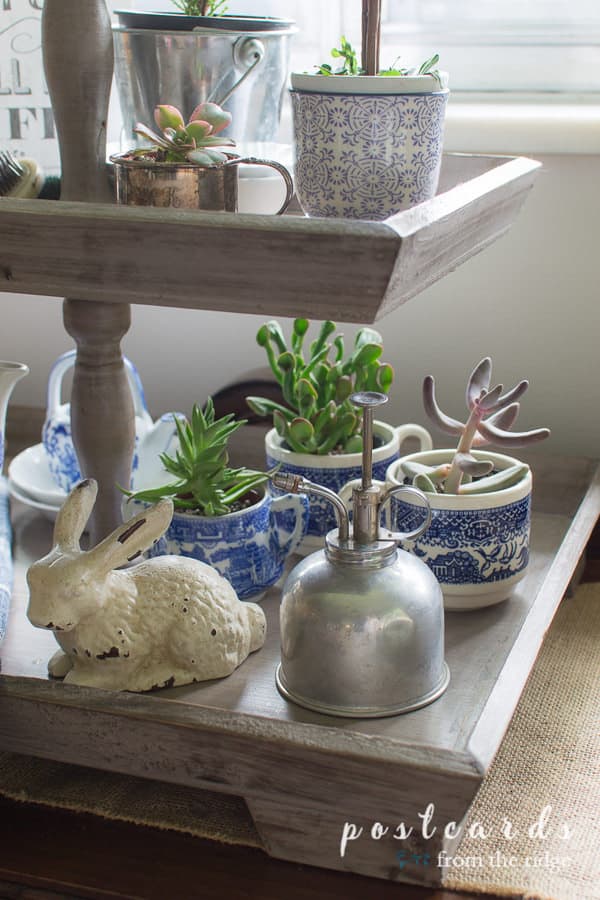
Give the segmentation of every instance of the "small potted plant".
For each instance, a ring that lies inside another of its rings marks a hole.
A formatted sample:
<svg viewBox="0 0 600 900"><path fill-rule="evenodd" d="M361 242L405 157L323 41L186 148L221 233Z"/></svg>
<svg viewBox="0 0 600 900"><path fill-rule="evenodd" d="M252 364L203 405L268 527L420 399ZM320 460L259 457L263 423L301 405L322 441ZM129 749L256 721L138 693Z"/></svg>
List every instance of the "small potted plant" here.
<svg viewBox="0 0 600 900"><path fill-rule="evenodd" d="M283 176L287 190L286 198L278 214L286 209L293 194L292 178L285 167L274 161L251 158L241 159L238 154L230 149L236 143L222 133L231 121L231 115L215 103L205 102L195 108L186 123L181 112L172 105L158 105L154 112L154 119L160 130L160 135L142 123L136 123L135 132L150 142L151 146L133 149L124 154L110 156L114 166L117 202L127 205L191 208L212 211L236 212L238 199L238 164L245 162L275 168Z"/></svg>
<svg viewBox="0 0 600 900"><path fill-rule="evenodd" d="M504 394L501 384L490 388L492 368L491 358L483 358L468 378L466 393L468 416L464 423L444 414L437 402L433 375L425 377L423 388L424 407L433 424L447 433L460 436L457 448L425 451L406 456L388 467L387 482L393 484L412 483L426 493L432 509L432 522L427 532L412 545L412 550L427 563L441 582L447 609L475 609L497 603L509 597L525 574L528 565L532 479L530 466L510 456L476 449L492 444L504 449L527 446L546 438L550 432L546 427L519 433L510 430L520 410L519 399L529 387L525 379ZM391 502L395 525L406 530L423 515L417 505L404 499Z"/></svg>
<svg viewBox="0 0 600 900"><path fill-rule="evenodd" d="M304 496L288 494L275 498L265 489L267 474L244 468L229 468L227 441L245 422L228 415L216 420L212 399L208 398L204 411L195 405L190 420L174 417L179 444L172 455L164 453L159 456L163 469L175 479L158 487L148 484L128 494L127 513L134 504L155 502L164 497L172 498L175 509L172 522L165 534L149 552L151 556L170 554L193 557L212 566L228 579L242 600L261 594L281 576L286 558L300 543L306 528L307 500ZM144 480L151 478L146 468Z"/></svg>
<svg viewBox="0 0 600 900"><path fill-rule="evenodd" d="M369 327L361 328L357 333L352 351L346 355L343 334L336 334L337 325L331 321L323 322L315 339L305 346L310 323L305 317L294 320L289 347L280 324L270 320L257 331L257 342L265 350L270 366L282 392L282 403L256 396L245 398L252 411L260 416L272 416L274 427L266 434L266 458L268 467L279 466L280 471L299 475L338 492L346 482L360 476L362 443L360 416L349 395L357 391L376 391L387 393L393 381L393 369L389 363L381 362L383 344L381 334ZM383 478L388 465L398 457L401 443L408 437L417 438L422 449L431 447L431 439L426 430L417 425L408 424L395 428L383 422L376 422L374 428L373 472L375 478ZM317 497L311 497L307 535L300 548L303 554L322 547L324 536L337 525L330 504Z"/></svg>
<svg viewBox="0 0 600 900"><path fill-rule="evenodd" d="M296 29L292 20L263 16L229 15L225 0L173 0L172 11L116 10L117 23L114 28L115 74L125 129L128 133L138 121L150 121L153 109L167 98L178 108L188 110L206 101L213 101L225 107L239 124L237 139L246 142L277 142L282 96L287 79L291 41Z"/></svg>
<svg viewBox="0 0 600 900"><path fill-rule="evenodd" d="M437 70L437 53L417 67L402 65L399 60L386 69L380 69L379 61L380 0L363 0L362 60L348 41L342 36L340 47L331 51L337 63L319 65L314 73L291 73L291 87L296 153L296 190L303 209L310 216L370 219L385 219L411 206L432 198L436 192L441 164L445 110L448 96L447 75Z"/></svg>

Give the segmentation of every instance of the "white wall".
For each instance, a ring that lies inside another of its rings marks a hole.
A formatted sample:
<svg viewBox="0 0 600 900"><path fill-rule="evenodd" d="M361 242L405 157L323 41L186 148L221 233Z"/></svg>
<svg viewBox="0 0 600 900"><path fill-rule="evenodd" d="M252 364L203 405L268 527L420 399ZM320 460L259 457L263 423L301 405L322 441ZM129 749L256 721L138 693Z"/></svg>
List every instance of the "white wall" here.
<svg viewBox="0 0 600 900"><path fill-rule="evenodd" d="M420 386L423 376L431 371L439 381L439 399L450 414L462 417L464 385L467 373L484 354L493 356L497 378L508 386L525 376L532 382L518 423L523 427L548 426L554 431L545 452L600 455L600 293L597 286L600 263L600 176L598 156L542 156L544 168L515 225L506 236L441 281L377 323L385 339L385 356L395 367L397 376L386 418L390 421L425 421L420 402ZM123 348L141 371L150 407L155 413L173 409L190 410L192 403L264 364L263 352L255 345L254 335L263 318L200 311L168 310L133 306L133 323ZM0 339L0 357L28 362L32 373L15 388L12 402L32 406L45 405L45 382L53 359L72 344L62 329L60 300L6 294L3 298L4 322ZM356 328L349 326L343 330L351 336Z"/></svg>

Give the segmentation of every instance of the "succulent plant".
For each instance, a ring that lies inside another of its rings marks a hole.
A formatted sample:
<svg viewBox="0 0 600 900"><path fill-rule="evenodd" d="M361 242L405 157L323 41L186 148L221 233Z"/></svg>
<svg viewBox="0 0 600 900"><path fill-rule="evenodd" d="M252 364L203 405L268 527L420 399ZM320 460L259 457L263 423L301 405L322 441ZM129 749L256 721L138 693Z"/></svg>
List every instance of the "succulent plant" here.
<svg viewBox="0 0 600 900"><path fill-rule="evenodd" d="M332 65L328 63L324 63L317 67L317 74L326 75L358 75L363 73L359 65L357 52L346 38L342 34L339 48L332 48L331 53L332 57L343 60L338 69L334 72Z"/></svg>
<svg viewBox="0 0 600 900"><path fill-rule="evenodd" d="M317 67L317 74L324 75L365 75L365 70L359 66L357 51L343 35L340 40L340 47L331 49L331 56L343 61L335 71L330 63L324 63ZM438 71L434 68L440 60L437 53L430 58L426 60L418 67L406 67L398 66L398 58L389 69L380 70L377 75L389 76L430 75L438 77Z"/></svg>
<svg viewBox="0 0 600 900"><path fill-rule="evenodd" d="M226 0L170 0L174 5L187 15L196 16L215 16L224 14L227 8L227 4Z"/></svg>
<svg viewBox="0 0 600 900"><path fill-rule="evenodd" d="M423 386L424 407L433 424L448 433L461 436L452 463L432 467L411 462L403 464L404 474L413 478L414 485L425 491L454 494L481 493L504 488L518 482L528 470L527 464L518 464L492 474L493 463L489 460L474 457L470 450L491 444L507 449L529 445L546 438L550 433L549 429L541 428L525 432L513 432L509 430L516 420L520 407L518 400L528 388L528 380L523 380L504 394L502 384L491 388L492 360L487 356L475 367L468 380L466 391L466 403L469 414L465 423L460 422L442 412L436 400L434 378L430 375L425 378Z"/></svg>
<svg viewBox="0 0 600 900"><path fill-rule="evenodd" d="M142 123L137 123L133 131L153 143L153 148L141 148L131 151L131 155L137 157L147 157L151 153L156 161L192 163L201 166L212 166L219 165L227 161L229 155L215 148L236 145L232 139L217 135L231 123L232 115L214 103L204 102L195 108L186 124L181 113L176 107L168 105L158 105L154 111L154 119L161 131L160 136Z"/></svg>
<svg viewBox="0 0 600 900"><path fill-rule="evenodd" d="M215 421L213 400L209 396L203 412L199 406L194 405L190 421L175 418L179 441L179 447L174 457L165 453L159 456L164 467L177 480L156 488L126 493L135 499L153 503L164 497L172 498L176 509L196 511L204 516L219 516L232 512L232 505L243 498L247 493L268 479L268 474L242 468L233 469L228 467L228 441L232 434L245 424L246 420L235 420L231 413Z"/></svg>
<svg viewBox="0 0 600 900"><path fill-rule="evenodd" d="M278 321L268 321L257 332L257 343L265 349L270 366L281 388L285 405L268 399L253 396L245 398L251 409L260 416L272 415L274 427L290 448L297 452L325 455L331 452L356 452L362 449L361 416L348 398L353 392L367 390L387 392L393 380L393 368L379 359L383 350L381 334L370 328L361 328L356 336L352 352L345 360L344 335L338 334L332 339L337 327L331 320L322 324L317 338L311 342L305 357L304 344L310 322L300 317L294 322L289 348Z"/></svg>

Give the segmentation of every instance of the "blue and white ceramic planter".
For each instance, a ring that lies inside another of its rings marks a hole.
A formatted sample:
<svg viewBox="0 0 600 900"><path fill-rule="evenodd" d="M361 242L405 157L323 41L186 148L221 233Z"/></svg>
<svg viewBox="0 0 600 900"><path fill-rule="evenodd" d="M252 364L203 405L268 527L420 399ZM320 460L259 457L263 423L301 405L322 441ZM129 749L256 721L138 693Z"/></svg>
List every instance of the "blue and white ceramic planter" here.
<svg viewBox="0 0 600 900"><path fill-rule="evenodd" d="M295 474L339 493L347 482L360 477L362 469L362 456L361 452L320 456L315 454L298 453L287 448L275 429L271 429L265 437L267 469L278 466L281 473ZM390 464L399 457L401 444L407 439L416 439L421 449L428 449L432 446L431 437L425 428L411 423L396 427L377 420L374 424L374 435L379 444L373 448L373 478L383 480ZM304 555L323 548L326 534L338 525L331 504L322 498L310 496L310 511L307 532L298 552Z"/></svg>
<svg viewBox="0 0 600 900"><path fill-rule="evenodd" d="M167 532L149 551L149 556L172 554L195 558L212 566L231 583L240 600L256 599L282 576L287 557L297 549L305 533L308 516L308 500L306 496L287 494L277 497L264 490L260 501L248 508L222 516L210 517L176 511ZM129 501L126 505L126 516L133 514L140 501Z"/></svg>
<svg viewBox="0 0 600 900"><path fill-rule="evenodd" d="M42 441L46 455L49 469L57 485L67 494L82 479L71 433L70 403L61 403L62 382L66 372L75 364L76 350L70 350L60 356L53 365L48 380L46 416L42 432ZM154 425L146 405L143 388L138 372L132 362L125 358L124 363L132 394L135 416L136 444ZM132 472L136 470L138 463L137 449L132 460Z"/></svg>
<svg viewBox="0 0 600 900"><path fill-rule="evenodd" d="M432 508L432 522L428 530L416 541L406 543L405 547L423 559L441 583L445 608L449 610L472 610L496 604L508 598L525 575L529 559L532 476L529 472L517 485L487 493L467 495L425 493ZM405 531L415 527L423 518L423 509L406 498L391 501L391 523L394 528ZM450 461L454 451L445 449L413 454L402 458L434 466ZM518 463L516 459L498 453L475 451L474 455L493 461L496 469L501 470ZM386 479L388 484L403 484L402 459L388 467Z"/></svg>
<svg viewBox="0 0 600 900"><path fill-rule="evenodd" d="M437 188L441 163L445 112L448 95L445 77L330 76L291 74L296 159L295 174L297 195L305 213L310 216L381 220L433 197Z"/></svg>

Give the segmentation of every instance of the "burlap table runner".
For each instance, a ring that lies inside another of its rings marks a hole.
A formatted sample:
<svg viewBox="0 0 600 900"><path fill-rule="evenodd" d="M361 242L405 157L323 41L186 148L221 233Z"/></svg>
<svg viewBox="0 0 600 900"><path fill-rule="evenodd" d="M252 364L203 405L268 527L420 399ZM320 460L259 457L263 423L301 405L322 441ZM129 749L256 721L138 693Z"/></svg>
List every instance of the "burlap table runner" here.
<svg viewBox="0 0 600 900"><path fill-rule="evenodd" d="M498 756L476 798L466 827L475 826L475 836L463 838L443 869L445 887L547 900L600 900L600 583L581 586L573 598L564 600L551 627ZM260 847L261 843L244 801L226 796L5 753L0 755L0 794L16 799L98 814L104 817L180 831L228 843ZM545 837L539 837L540 816L546 810ZM513 840L505 836L507 819L512 824ZM563 839L565 825L569 830L568 839ZM528 834L537 821L538 830ZM483 827L488 837L479 836Z"/></svg>
<svg viewBox="0 0 600 900"><path fill-rule="evenodd" d="M454 855L467 866L445 869L444 886L474 891L490 891L501 895L558 900L595 900L600 897L600 584L582 584L573 597L563 600L547 636L502 745L472 807L466 827L478 821L491 836L484 840L476 837L463 839ZM537 836L536 822L546 807L550 807L544 837ZM501 833L507 819L519 836L510 841ZM566 840L563 836L565 824L571 833Z"/></svg>

